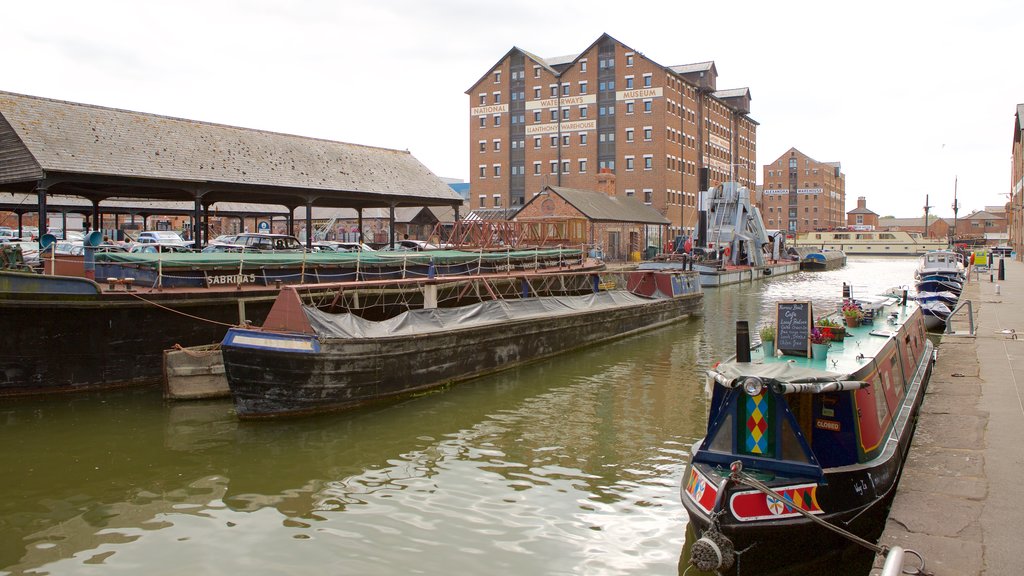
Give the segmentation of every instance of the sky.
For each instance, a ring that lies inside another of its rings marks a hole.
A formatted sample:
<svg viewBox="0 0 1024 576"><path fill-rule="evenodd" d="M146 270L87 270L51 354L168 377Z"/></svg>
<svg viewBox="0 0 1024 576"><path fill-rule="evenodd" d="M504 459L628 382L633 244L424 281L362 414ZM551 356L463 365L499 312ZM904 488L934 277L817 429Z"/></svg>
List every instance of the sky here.
<svg viewBox="0 0 1024 576"><path fill-rule="evenodd" d="M758 182L763 178L763 166L794 147L818 161L840 162L846 178L847 211L863 196L868 208L882 216L921 217L927 200L931 214L951 218L955 190L961 216L1008 200L1015 107L1024 101L1024 75L1016 69L1024 50L1018 31L1024 10L1021 0L802 2L649 0L644 2L521 0L500 3L486 0L173 0L37 0L4 4L4 30L0 37L0 90L210 122L409 151L438 176L469 180L469 97L464 93L514 46L546 58L580 53L604 32L664 66L714 60L720 89L748 87L752 96L750 116L759 123L757 138Z"/></svg>

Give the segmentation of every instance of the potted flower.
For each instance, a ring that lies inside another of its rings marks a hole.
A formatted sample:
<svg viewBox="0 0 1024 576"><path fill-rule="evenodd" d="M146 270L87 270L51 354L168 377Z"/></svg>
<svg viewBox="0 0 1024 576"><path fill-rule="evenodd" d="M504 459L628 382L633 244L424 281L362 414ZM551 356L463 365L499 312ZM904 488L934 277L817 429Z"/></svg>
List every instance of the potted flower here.
<svg viewBox="0 0 1024 576"><path fill-rule="evenodd" d="M767 345L774 342L776 332L776 328L774 324L767 324L760 327L759 334L761 341Z"/></svg>
<svg viewBox="0 0 1024 576"><path fill-rule="evenodd" d="M826 316L821 318L816 321L815 325L821 328L829 328L832 335L832 341L836 341L841 342L846 335L845 327L830 317Z"/></svg>
<svg viewBox="0 0 1024 576"><path fill-rule="evenodd" d="M856 304L848 300L843 302L842 313L848 327L855 327L859 326L861 320L864 316L863 310Z"/></svg>
<svg viewBox="0 0 1024 576"><path fill-rule="evenodd" d="M833 336L830 328L813 327L810 337L812 352L812 358L824 358L832 340Z"/></svg>

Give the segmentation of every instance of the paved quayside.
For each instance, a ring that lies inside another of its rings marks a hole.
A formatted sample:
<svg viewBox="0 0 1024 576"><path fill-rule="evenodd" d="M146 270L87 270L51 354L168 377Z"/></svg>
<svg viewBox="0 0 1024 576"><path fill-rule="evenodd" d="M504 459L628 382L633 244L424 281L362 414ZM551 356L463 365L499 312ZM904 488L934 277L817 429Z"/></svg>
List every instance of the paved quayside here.
<svg viewBox="0 0 1024 576"><path fill-rule="evenodd" d="M1004 280L998 280L998 266L990 273L972 274L961 298L973 301L977 328L976 337L944 335L913 443L881 543L915 550L925 558L927 571L937 576L1004 575L1021 573L1021 526L1024 521L1024 400L1024 263L1004 260ZM960 312L952 324L959 333L968 331L967 314ZM917 559L908 555L905 565L909 570L918 566ZM873 575L880 574L881 561L877 559ZM1015 340L1011 330L1020 335Z"/></svg>

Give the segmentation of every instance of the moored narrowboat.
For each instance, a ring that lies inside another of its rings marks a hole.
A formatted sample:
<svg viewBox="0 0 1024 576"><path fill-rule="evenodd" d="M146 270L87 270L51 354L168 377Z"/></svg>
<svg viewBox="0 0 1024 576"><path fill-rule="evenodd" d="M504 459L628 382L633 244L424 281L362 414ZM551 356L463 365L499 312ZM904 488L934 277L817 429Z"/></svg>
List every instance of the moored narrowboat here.
<svg viewBox="0 0 1024 576"><path fill-rule="evenodd" d="M502 294L468 279L448 278L438 284L468 283L446 302L427 297L424 306L374 321L353 313L344 306L344 295L329 285L283 288L262 329L231 328L222 343L225 372L238 417L247 419L288 416L342 410L420 392L677 322L699 311L703 295L696 272L632 271L622 281L594 273L537 276L548 288L533 284L523 275L521 289ZM559 285L561 294L551 288Z"/></svg>
<svg viewBox="0 0 1024 576"><path fill-rule="evenodd" d="M681 486L681 498L697 537L690 561L703 570L753 574L782 570L850 546L849 535L871 542L881 533L909 448L918 413L931 372L934 347L926 336L922 312L914 301L892 296L860 300L873 322L847 329L847 337L827 350L814 353L810 344L799 345L799 335L790 334L788 350L779 346L780 335L773 346L753 348L743 337L737 337L737 354L708 371L711 399L706 436L694 446ZM741 551L745 572L738 570L734 551Z"/></svg>

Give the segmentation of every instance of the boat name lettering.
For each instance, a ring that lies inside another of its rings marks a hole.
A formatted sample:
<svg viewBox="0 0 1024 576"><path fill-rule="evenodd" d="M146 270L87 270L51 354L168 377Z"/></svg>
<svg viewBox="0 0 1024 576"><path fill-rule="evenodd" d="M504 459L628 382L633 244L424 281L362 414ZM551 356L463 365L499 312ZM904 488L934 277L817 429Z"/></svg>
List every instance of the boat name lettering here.
<svg viewBox="0 0 1024 576"><path fill-rule="evenodd" d="M256 274L235 274L233 275L225 275L207 276L207 286L229 284L256 283Z"/></svg>
<svg viewBox="0 0 1024 576"><path fill-rule="evenodd" d="M831 431L836 432L840 432L841 429L840 422L831 420L817 419L815 421L815 427L819 429Z"/></svg>

